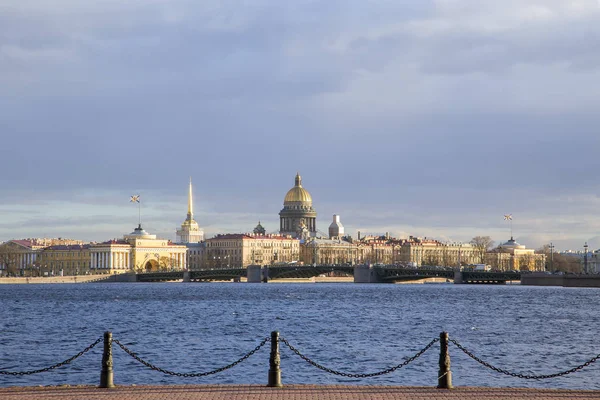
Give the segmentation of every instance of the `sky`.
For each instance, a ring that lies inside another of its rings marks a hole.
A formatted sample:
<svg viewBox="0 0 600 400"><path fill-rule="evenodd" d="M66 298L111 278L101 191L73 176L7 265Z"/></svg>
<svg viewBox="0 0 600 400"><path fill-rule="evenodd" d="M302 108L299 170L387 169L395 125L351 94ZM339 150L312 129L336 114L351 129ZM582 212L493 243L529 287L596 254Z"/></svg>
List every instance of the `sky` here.
<svg viewBox="0 0 600 400"><path fill-rule="evenodd" d="M347 233L409 235L465 242L476 236L491 236L498 244L510 238L510 227L502 216L512 214L514 239L534 249L551 242L559 249L600 248L599 184L594 175L600 170L600 2L596 0L263 0L241 1L215 0L98 0L3 0L0 9L0 241L30 237L61 237L97 242L123 236L138 225L138 207L128 201L133 193L141 196L141 220L146 231L175 240L175 231L186 217L188 179L193 178L195 217L209 238L218 233L250 232L260 219L268 232L277 232L284 197L299 171L317 212L317 229L326 233L333 214L339 214Z"/></svg>

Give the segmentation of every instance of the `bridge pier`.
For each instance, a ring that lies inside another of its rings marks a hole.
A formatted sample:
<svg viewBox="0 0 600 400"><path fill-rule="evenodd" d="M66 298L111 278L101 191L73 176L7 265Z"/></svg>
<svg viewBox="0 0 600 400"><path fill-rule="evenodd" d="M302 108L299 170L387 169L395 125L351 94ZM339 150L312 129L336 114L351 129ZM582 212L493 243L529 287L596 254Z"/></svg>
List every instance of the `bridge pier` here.
<svg viewBox="0 0 600 400"><path fill-rule="evenodd" d="M183 282L191 282L190 273L190 271L184 271L183 274Z"/></svg>
<svg viewBox="0 0 600 400"><path fill-rule="evenodd" d="M262 281L262 267L259 265L249 265L247 268L247 282L250 283L261 283Z"/></svg>
<svg viewBox="0 0 600 400"><path fill-rule="evenodd" d="M354 268L354 283L382 283L374 268L371 264L366 265L356 265Z"/></svg>
<svg viewBox="0 0 600 400"><path fill-rule="evenodd" d="M454 274L454 284L463 284L464 282L463 277L463 273L460 271L455 271Z"/></svg>

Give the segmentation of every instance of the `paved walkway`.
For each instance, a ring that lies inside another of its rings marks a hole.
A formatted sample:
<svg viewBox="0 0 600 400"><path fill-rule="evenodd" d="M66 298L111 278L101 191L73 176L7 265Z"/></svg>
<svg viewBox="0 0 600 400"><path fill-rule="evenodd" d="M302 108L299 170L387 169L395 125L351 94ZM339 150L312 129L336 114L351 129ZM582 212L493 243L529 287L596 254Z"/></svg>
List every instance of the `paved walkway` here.
<svg viewBox="0 0 600 400"><path fill-rule="evenodd" d="M447 390L425 387L354 386L289 385L282 388L268 388L263 386L241 385L187 385L183 386L123 386L112 389L101 389L87 386L53 387L0 388L0 400L36 400L40 399L65 400L85 399L90 400L203 400L311 400L379 400L418 399L422 400L437 399L466 399L489 400L516 399L600 399L600 391L491 388L478 388L464 387Z"/></svg>

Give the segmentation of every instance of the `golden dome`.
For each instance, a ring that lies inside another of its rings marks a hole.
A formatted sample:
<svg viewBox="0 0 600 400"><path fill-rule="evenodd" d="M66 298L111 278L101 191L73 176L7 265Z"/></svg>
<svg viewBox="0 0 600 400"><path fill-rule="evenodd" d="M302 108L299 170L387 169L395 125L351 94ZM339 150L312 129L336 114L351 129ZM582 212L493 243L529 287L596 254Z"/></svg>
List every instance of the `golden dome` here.
<svg viewBox="0 0 600 400"><path fill-rule="evenodd" d="M301 178L299 174L297 174L295 180L295 186L288 191L286 195L284 200L284 204L291 203L296 203L298 202L312 204L312 198L308 191L302 187L301 182Z"/></svg>

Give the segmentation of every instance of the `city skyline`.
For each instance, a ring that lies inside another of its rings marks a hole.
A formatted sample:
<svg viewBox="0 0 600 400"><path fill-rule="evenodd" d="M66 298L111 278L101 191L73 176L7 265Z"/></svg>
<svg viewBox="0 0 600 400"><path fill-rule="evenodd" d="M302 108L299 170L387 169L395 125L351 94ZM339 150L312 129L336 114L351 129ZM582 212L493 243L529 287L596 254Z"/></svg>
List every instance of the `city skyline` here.
<svg viewBox="0 0 600 400"><path fill-rule="evenodd" d="M187 177L194 177L195 218L207 234L250 231L260 221L270 233L278 230L278 212L298 170L313 197L319 231L326 232L333 214L338 214L348 233L426 236L443 240L468 242L473 236L490 235L498 245L511 236L502 215L513 214L514 238L533 249L552 242L558 249L600 248L600 198L593 174L599 169L600 118L595 109L600 100L600 12L597 0L448 0L384 2L367 5L359 1L316 3L261 1L243 6L221 2L197 4L185 1L136 3L58 1L48 4L32 0L9 0L0 13L0 128L2 143L0 150L0 241L26 237L58 236L97 241L123 236L137 225L137 208L127 201L132 194L142 195L142 223L149 232L171 239L185 217Z"/></svg>

